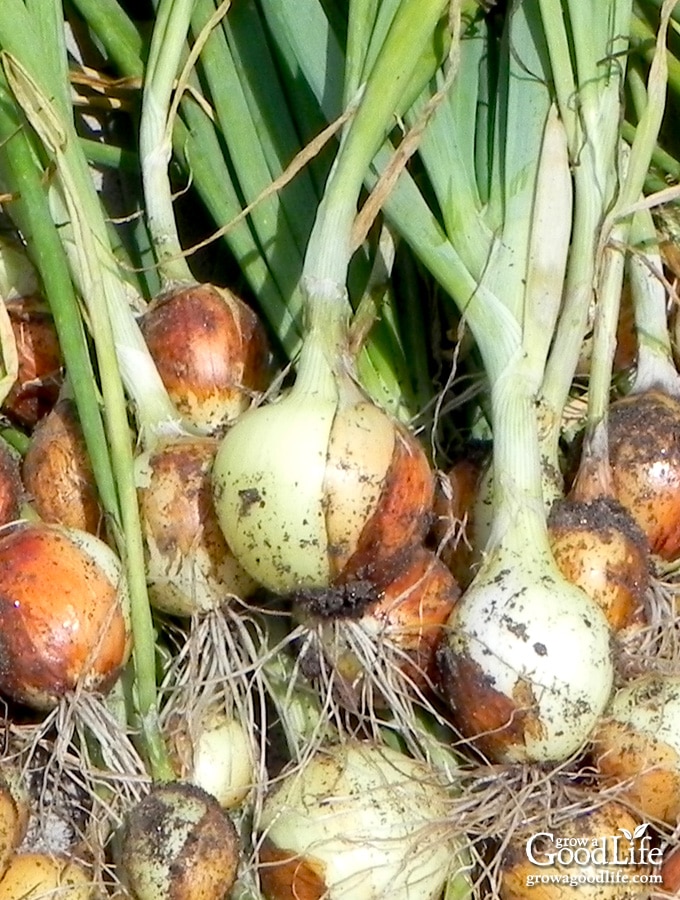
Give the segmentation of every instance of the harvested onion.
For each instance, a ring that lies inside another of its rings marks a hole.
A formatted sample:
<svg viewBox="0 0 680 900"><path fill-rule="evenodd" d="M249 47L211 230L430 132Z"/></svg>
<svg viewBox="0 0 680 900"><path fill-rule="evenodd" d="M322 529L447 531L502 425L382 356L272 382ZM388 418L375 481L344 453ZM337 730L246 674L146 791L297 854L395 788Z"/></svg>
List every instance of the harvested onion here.
<svg viewBox="0 0 680 900"><path fill-rule="evenodd" d="M209 284L192 284L163 294L153 302L140 319L140 327L167 391L185 420L205 433L212 433L230 423L251 404L253 396L267 387L269 371L269 351L265 332L253 310L229 290Z"/></svg>
<svg viewBox="0 0 680 900"><path fill-rule="evenodd" d="M425 765L386 747L351 740L318 751L299 768L293 767L265 799L260 824L264 836L260 851L260 879L267 900L298 897L327 898L331 900L365 900L383 896L398 900L433 900L438 897L448 877L462 867L463 841L449 819L449 795L433 772Z"/></svg>
<svg viewBox="0 0 680 900"><path fill-rule="evenodd" d="M123 878L136 900L223 900L235 882L240 853L236 829L215 798L194 785L176 782L155 785L149 794L127 813L121 841L120 865Z"/></svg>
<svg viewBox="0 0 680 900"><path fill-rule="evenodd" d="M22 853L14 856L0 882L0 900L25 900L29 897L57 897L66 900L88 900L94 893L94 886L90 877L82 865L74 860L49 854L37 853Z"/></svg>
<svg viewBox="0 0 680 900"><path fill-rule="evenodd" d="M213 502L211 474L218 443L216 439L207 437L160 440L151 451L143 454L135 461L141 521L145 540L147 560L147 578L150 600L156 608L176 616L187 616L218 608L232 594L244 598L257 586L236 560L225 540L216 515Z"/></svg>
<svg viewBox="0 0 680 900"><path fill-rule="evenodd" d="M119 560L105 542L88 533L47 524L19 522L0 531L0 690L13 699L39 709L52 707L64 695L80 685L91 691L106 691L112 685L128 657L130 649L126 586Z"/></svg>

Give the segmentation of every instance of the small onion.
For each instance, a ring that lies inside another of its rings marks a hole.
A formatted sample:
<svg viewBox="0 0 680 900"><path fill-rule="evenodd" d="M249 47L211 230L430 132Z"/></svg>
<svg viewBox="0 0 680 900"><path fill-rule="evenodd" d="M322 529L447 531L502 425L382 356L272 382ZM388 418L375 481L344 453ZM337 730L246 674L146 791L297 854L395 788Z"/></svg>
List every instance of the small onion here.
<svg viewBox="0 0 680 900"><path fill-rule="evenodd" d="M621 797L647 818L655 818L675 825L680 816L680 678L653 674L637 679L619 689L593 735L594 759L605 784L620 784Z"/></svg>
<svg viewBox="0 0 680 900"><path fill-rule="evenodd" d="M256 584L235 559L220 528L213 502L211 475L219 441L209 437L170 439L156 444L152 450L139 456L136 463L140 512L147 553L147 578L151 603L158 609L173 615L188 616L218 608L232 594L244 598L255 590Z"/></svg>
<svg viewBox="0 0 680 900"><path fill-rule="evenodd" d="M81 685L88 690L104 691L110 688L129 655L130 645L126 587L119 560L103 541L88 533L41 523L19 522L0 531L0 690L13 699L39 709L53 707L63 695Z"/></svg>
<svg viewBox="0 0 680 900"><path fill-rule="evenodd" d="M90 532L101 536L104 519L92 467L74 402L66 397L57 401L54 407L38 424L34 430L23 461L22 472L25 487L34 508L43 521Z"/></svg>
<svg viewBox="0 0 680 900"><path fill-rule="evenodd" d="M644 620L645 594L649 584L649 554L646 538L628 512L618 502L602 497L586 502L569 499L559 500L552 505L548 521L550 543L555 560L564 577L585 591L603 610L612 629L617 630Z"/></svg>
<svg viewBox="0 0 680 900"><path fill-rule="evenodd" d="M317 655L322 654L326 664L352 693L361 692L365 681L375 667L374 657L368 658L362 649L369 640L377 658L401 671L411 683L422 689L431 685L434 672L434 658L446 623L460 592L453 575L434 553L419 546L407 559L402 570L380 591L370 585L352 582L323 591L296 594L293 605L293 617L317 637L320 646L316 647L307 642L302 662L303 668L313 673L323 667ZM382 674L378 674L375 687L379 685ZM358 629L361 633L361 640L354 635Z"/></svg>
<svg viewBox="0 0 680 900"><path fill-rule="evenodd" d="M263 391L267 386L269 371L269 351L265 333L254 311L229 290L204 283L164 294L151 304L140 320L140 327L163 382L172 400L185 419L204 432L211 433L232 421L250 405L254 393Z"/></svg>
<svg viewBox="0 0 680 900"><path fill-rule="evenodd" d="M581 898L585 900L630 900L634 896L644 896L645 888L640 884L640 894L631 894L633 880L649 873L649 864L625 863L632 847L636 853L635 860L640 860L639 844L630 844L624 837L625 833L633 834L640 821L619 803L608 801L570 817L559 824L534 824L531 830L522 830L512 836L505 846L499 872L500 876L498 890L499 900L524 900L529 896L541 900L565 900ZM577 848L587 848L580 851L586 861L560 863L557 858L559 850L554 839L560 839L569 856ZM598 854L611 860L622 860L612 864L621 876L618 880L604 880L603 873L609 868L602 862L598 863ZM649 861L649 853L645 852L645 860ZM595 847L599 848L597 854L593 855ZM572 876L576 881L569 885Z"/></svg>
<svg viewBox="0 0 680 900"><path fill-rule="evenodd" d="M650 391L639 394L632 394L612 404L609 415L609 444L610 460L615 496L631 514L647 537L651 551L668 560L673 560L680 556L680 400L659 391Z"/></svg>
<svg viewBox="0 0 680 900"><path fill-rule="evenodd" d="M149 794L127 813L121 840L120 863L122 877L136 900L223 900L235 883L240 854L239 842L235 827L214 797L194 785L177 782L155 785Z"/></svg>
<svg viewBox="0 0 680 900"><path fill-rule="evenodd" d="M14 856L0 882L0 900L24 900L28 898L57 897L64 900L87 900L95 893L93 884L90 877L82 865L71 859L50 854L34 853L22 853Z"/></svg>
<svg viewBox="0 0 680 900"><path fill-rule="evenodd" d="M43 300L39 296L30 295L12 298L6 305L16 344L18 357L18 377L2 405L3 412L11 419L23 427L32 428L56 403L63 379L62 372L62 356L53 319Z"/></svg>
<svg viewBox="0 0 680 900"><path fill-rule="evenodd" d="M260 825L264 837L260 851L260 879L267 900L300 897L334 900L368 900L382 896L397 900L433 900L438 897L449 876L461 866L462 840L449 820L450 808L447 792L429 767L386 747L354 741L319 750L299 767L291 768L264 801Z"/></svg>

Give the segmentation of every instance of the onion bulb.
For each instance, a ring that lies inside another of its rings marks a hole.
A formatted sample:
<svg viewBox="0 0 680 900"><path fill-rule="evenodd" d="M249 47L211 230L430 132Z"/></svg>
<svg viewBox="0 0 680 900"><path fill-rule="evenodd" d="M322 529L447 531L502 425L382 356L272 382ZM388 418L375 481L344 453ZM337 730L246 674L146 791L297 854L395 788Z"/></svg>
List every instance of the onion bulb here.
<svg viewBox="0 0 680 900"><path fill-rule="evenodd" d="M609 440L610 460L615 496L630 513L647 537L651 551L670 561L680 557L680 400L659 391L649 391L644 393L628 395L612 404L609 413Z"/></svg>
<svg viewBox="0 0 680 900"><path fill-rule="evenodd" d="M251 404L253 395L267 388L269 372L269 351L265 332L253 310L229 290L208 284L190 286L164 293L152 303L140 319L140 328L168 393L185 420L204 433L212 433L230 423Z"/></svg>
<svg viewBox="0 0 680 900"><path fill-rule="evenodd" d="M17 701L39 709L50 708L64 695L80 685L90 691L105 691L110 688L128 658L130 647L126 585L119 560L108 545L89 533L42 523L19 522L0 531L0 691Z"/></svg>
<svg viewBox="0 0 680 900"><path fill-rule="evenodd" d="M680 816L680 677L651 674L634 680L619 689L593 735L594 759L605 784L618 784L620 795L646 818L658 819L675 825Z"/></svg>
<svg viewBox="0 0 680 900"><path fill-rule="evenodd" d="M32 428L56 403L63 379L62 372L63 361L54 321L43 300L37 295L15 297L6 302L7 309L16 344L18 359L18 377L2 405L3 412L11 419L23 427Z"/></svg>
<svg viewBox="0 0 680 900"><path fill-rule="evenodd" d="M404 564L404 568L380 591L365 583L349 583L321 591L295 594L293 605L293 619L305 627L307 638L301 639L304 649L302 660L303 669L313 675L326 668L343 681L345 689L354 694L362 693L366 680L375 675L374 689L390 674L377 670L381 666L398 669L412 685L422 689L433 683L435 653L443 634L444 626L460 593L457 583L448 569L431 551L418 547Z"/></svg>
<svg viewBox="0 0 680 900"><path fill-rule="evenodd" d="M563 575L593 598L603 610L612 629L617 630L644 619L645 594L649 584L649 554L646 538L630 515L618 502L602 496L586 503L570 499L558 500L552 505L548 521L551 548L557 564Z"/></svg>
<svg viewBox="0 0 680 900"><path fill-rule="evenodd" d="M43 521L90 532L101 536L104 523L104 516L75 403L70 399L62 397L34 429L22 466L23 481L33 507Z"/></svg>
<svg viewBox="0 0 680 900"><path fill-rule="evenodd" d="M19 517L21 506L24 496L24 486L22 482L20 466L18 454L4 441L0 439L0 526L10 523Z"/></svg>
<svg viewBox="0 0 680 900"><path fill-rule="evenodd" d="M425 453L409 431L367 398L345 372L340 372L329 358L335 352L326 345L333 335L313 331L305 342L295 385L281 400L246 411L226 434L215 459L214 476L215 505L223 532L236 557L255 580L275 593L288 593L300 588L325 588L342 578L380 580L381 568L399 552L419 541L428 527L433 495L433 476Z"/></svg>
<svg viewBox="0 0 680 900"><path fill-rule="evenodd" d="M28 794L18 782L18 775L8 773L4 768L0 773L0 877L6 869L13 855L22 842L27 832L30 813Z"/></svg>
<svg viewBox="0 0 680 900"><path fill-rule="evenodd" d="M611 801L606 801L574 814L559 823L534 823L531 830L524 829L512 835L505 847L499 870L498 900L525 900L528 896L543 900L578 900L629 900L633 896L644 896L644 887L640 885L640 895L630 894L633 880L649 872L649 845L641 855L639 841L633 844L623 837L626 833L633 834L640 823L623 805ZM624 878L605 880L603 876L608 867L604 859L620 861L610 864ZM626 863L632 848L635 862Z"/></svg>
<svg viewBox="0 0 680 900"><path fill-rule="evenodd" d="M57 897L64 900L88 900L95 892L94 885L89 875L82 865L74 860L50 854L36 853L21 853L14 856L0 882L0 900L25 900L29 898Z"/></svg>
<svg viewBox="0 0 680 900"><path fill-rule="evenodd" d="M175 782L155 785L147 796L128 812L123 828L120 851L120 865L122 878L136 900L223 900L235 883L240 854L237 832L232 822L214 797L194 785Z"/></svg>
<svg viewBox="0 0 680 900"><path fill-rule="evenodd" d="M327 898L331 900L369 900L382 896L398 900L433 900L438 897L449 876L462 866L463 842L450 819L449 794L429 767L388 748L366 742L350 741L319 750L299 767L290 768L265 799L259 825L264 835L260 851L260 875L263 891L268 900L297 897Z"/></svg>
<svg viewBox="0 0 680 900"><path fill-rule="evenodd" d="M214 509L211 476L218 440L207 437L173 439L157 442L152 450L141 455L136 462L136 473L141 520L147 554L147 577L150 601L158 609L173 615L186 616L218 608L232 594L243 598L254 591L255 583L236 560L225 540Z"/></svg>

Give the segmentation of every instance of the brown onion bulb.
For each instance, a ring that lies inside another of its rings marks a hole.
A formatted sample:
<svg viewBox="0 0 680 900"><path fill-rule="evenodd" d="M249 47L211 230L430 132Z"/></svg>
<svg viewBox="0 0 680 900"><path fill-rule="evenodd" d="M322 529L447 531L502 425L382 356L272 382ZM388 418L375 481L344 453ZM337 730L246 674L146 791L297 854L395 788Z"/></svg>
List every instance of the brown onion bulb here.
<svg viewBox="0 0 680 900"><path fill-rule="evenodd" d="M606 786L617 784L621 798L638 810L647 819L657 819L675 825L680 817L680 678L653 674L641 677L625 685L616 692L606 713L593 733L593 757Z"/></svg>
<svg viewBox="0 0 680 900"><path fill-rule="evenodd" d="M210 436L167 440L137 459L138 498L147 557L147 579L151 603L158 609L173 615L186 616L219 608L231 594L243 598L254 591L256 584L235 559L228 546L219 525L213 503L211 473L219 442Z"/></svg>
<svg viewBox="0 0 680 900"><path fill-rule="evenodd" d="M104 515L100 502L93 470L87 450L75 403L66 397L58 400L54 407L36 426L23 461L22 473L25 487L34 508L43 521L102 535Z"/></svg>
<svg viewBox="0 0 680 900"><path fill-rule="evenodd" d="M499 872L498 900L525 900L528 896L539 900L629 900L633 879L648 875L650 858L649 838L644 845L638 840L633 844L624 838L625 832L633 834L640 822L623 805L610 801L605 801L570 817L559 824L537 822L530 830L523 829L512 835L505 846ZM611 863L612 868L626 877L605 880L602 873L610 868L599 858L620 861ZM634 852L634 861L629 863L631 848Z"/></svg>
<svg viewBox="0 0 680 900"><path fill-rule="evenodd" d="M109 546L89 533L42 523L19 522L0 531L0 691L17 701L39 709L51 708L64 695L80 684L88 691L105 691L111 687L130 653L130 635L125 581L119 561Z"/></svg>
<svg viewBox="0 0 680 900"><path fill-rule="evenodd" d="M74 860L46 853L22 853L14 856L0 882L0 900L25 900L32 898L58 897L64 900L86 900L95 894L94 886L88 874L82 865Z"/></svg>
<svg viewBox="0 0 680 900"><path fill-rule="evenodd" d="M225 426L249 406L254 393L263 391L267 387L269 376L269 350L265 332L254 311L229 290L208 284L202 284L173 291L158 298L140 318L140 327L163 382L171 398L182 415L203 432L211 433Z"/></svg>
<svg viewBox="0 0 680 900"><path fill-rule="evenodd" d="M594 599L603 610L612 629L617 630L644 619L645 593L649 584L649 554L646 538L627 511L616 501L604 497L585 502L569 499L557 500L551 508L548 523L550 543L555 560L565 578L582 589Z"/></svg>
<svg viewBox="0 0 680 900"><path fill-rule="evenodd" d="M421 689L431 686L437 648L450 613L460 594L459 588L449 569L430 551L418 546L405 562L401 572L395 573L391 581L379 590L367 582L349 582L332 589L296 594L293 605L293 617L307 628L317 639L316 646L307 643L302 660L303 669L312 675L323 667L318 654L324 657L325 663L343 682L345 690L358 695L374 664L361 649L370 640L381 659L400 670L411 683ZM358 641L355 633L358 629L363 635Z"/></svg>
<svg viewBox="0 0 680 900"><path fill-rule="evenodd" d="M624 507L629 511L648 539L651 551L668 560L675 560L680 554L680 401L659 391L651 391L641 394L632 394L612 404L609 417L609 445L611 469L615 495Z"/></svg>
<svg viewBox="0 0 680 900"><path fill-rule="evenodd" d="M56 403L63 379L62 370L62 356L53 319L43 300L38 296L24 296L5 301L16 343L19 367L17 380L2 404L3 413L23 427L32 428Z"/></svg>
<svg viewBox="0 0 680 900"><path fill-rule="evenodd" d="M147 796L127 814L121 842L120 863L124 879L136 900L224 900L235 882L240 853L239 842L235 826L214 797L196 786L178 782L155 785Z"/></svg>

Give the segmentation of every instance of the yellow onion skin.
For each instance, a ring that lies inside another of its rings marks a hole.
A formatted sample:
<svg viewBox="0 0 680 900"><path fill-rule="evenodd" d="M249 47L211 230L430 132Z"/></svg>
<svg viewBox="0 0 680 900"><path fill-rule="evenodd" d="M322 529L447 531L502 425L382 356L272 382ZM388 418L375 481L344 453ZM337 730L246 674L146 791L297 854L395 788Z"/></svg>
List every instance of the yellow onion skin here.
<svg viewBox="0 0 680 900"><path fill-rule="evenodd" d="M616 692L607 711L593 734L593 758L605 785L618 785L621 798L638 810L647 819L656 819L675 825L680 816L680 678L653 674L644 676L625 685Z"/></svg>
<svg viewBox="0 0 680 900"><path fill-rule="evenodd" d="M611 470L615 496L631 514L648 539L651 551L667 560L673 560L680 556L680 401L660 391L650 391L645 393L629 395L611 405L609 417L609 447Z"/></svg>
<svg viewBox="0 0 680 900"><path fill-rule="evenodd" d="M130 642L127 589L119 561L108 545L89 533L42 523L19 522L0 531L0 691L15 700L37 709L48 709L57 704L60 698L80 685L87 690L104 692L111 687L129 656Z"/></svg>
<svg viewBox="0 0 680 900"><path fill-rule="evenodd" d="M645 536L627 511L617 502L604 497L585 502L568 499L558 500L552 505L548 521L549 537L554 558L562 574L572 583L584 590L603 610L611 628L616 631L633 624L643 624L645 616L645 594L649 584L650 573L649 552Z"/></svg>
<svg viewBox="0 0 680 900"><path fill-rule="evenodd" d="M216 457L214 473L215 505L223 532L236 557L256 581L275 593L286 594L301 588L321 588L350 579L366 579L379 584L393 556L422 539L428 527L434 491L433 475L424 450L407 430L366 398L344 405L335 398L317 398L312 394L291 394L280 401L248 411L226 434Z"/></svg>
<svg viewBox="0 0 680 900"><path fill-rule="evenodd" d="M63 362L57 334L51 314L39 295L27 295L6 300L7 309L16 344L18 359L18 377L2 405L3 412L14 422L25 428L33 428L40 419L49 412L57 400L63 380L62 366Z"/></svg>
<svg viewBox="0 0 680 900"><path fill-rule="evenodd" d="M212 469L219 444L217 438L206 437L174 438L160 443L137 459L136 466L140 512L147 557L147 580L151 602L157 609L176 616L185 617L219 608L232 594L245 599L258 586L236 560L224 537L215 512L212 490Z"/></svg>
<svg viewBox="0 0 680 900"><path fill-rule="evenodd" d="M3 769L0 773L0 877L4 873L12 857L22 842L27 832L30 814L28 794L20 783L18 773L9 774Z"/></svg>
<svg viewBox="0 0 680 900"><path fill-rule="evenodd" d="M326 664L343 683L350 696L361 694L367 675L366 666L373 666L373 661L362 658L360 648L364 641L357 642L352 633L358 629L379 651L380 658L400 670L411 685L421 690L429 689L433 682L436 651L442 638L445 625L460 594L460 590L451 572L432 551L419 546L404 559L403 566L386 586L377 591L371 584L348 582L337 588L294 596L293 619L317 635L319 646L308 644L301 665L312 674L321 668L320 653ZM374 695L374 701L380 703L383 698Z"/></svg>
<svg viewBox="0 0 680 900"><path fill-rule="evenodd" d="M595 845L604 846L608 859L625 859L629 851L621 828L632 834L640 823L623 805L612 801L605 801L590 809L573 815L558 824L535 822L531 831L522 830L512 835L504 850L499 872L498 900L524 900L529 896L542 900L631 900L636 897L645 897L646 886L641 884L636 887L641 893L634 893L633 878L650 873L650 866L643 864L616 864L614 869L626 878L605 882L602 876L606 866L590 861L584 864L561 864L556 859L550 860L548 855L559 852L554 842L548 837L532 841L531 852L540 865L531 861L527 854L527 842L536 834L553 834L555 838L585 842L574 846L586 847L591 853ZM572 876L576 879L583 876L584 882L564 883ZM545 876L546 882L530 882L537 877ZM639 860L639 840L634 845ZM622 846L617 847L615 837Z"/></svg>
<svg viewBox="0 0 680 900"><path fill-rule="evenodd" d="M228 424L250 405L253 395L264 390L269 382L269 349L265 331L253 310L229 290L209 284L203 284L170 291L156 299L140 319L140 327L166 389L183 417L204 433L212 433Z"/></svg>
<svg viewBox="0 0 680 900"><path fill-rule="evenodd" d="M123 828L120 852L120 867L123 880L136 900L224 900L235 883L240 854L239 841L235 826L214 797L194 785L178 782L155 785L144 799L128 812Z"/></svg>
<svg viewBox="0 0 680 900"><path fill-rule="evenodd" d="M260 822L264 838L260 848L260 879L266 900L295 897L334 900L369 900L382 896L400 900L433 900L439 896L449 874L460 867L462 841L449 821L448 794L428 767L389 748L358 741L348 741L319 751L302 765L288 771L265 799Z"/></svg>
<svg viewBox="0 0 680 900"><path fill-rule="evenodd" d="M71 399L61 398L47 415L43 417L34 430L22 464L22 477L29 500L43 522L58 524L102 536L104 529L104 515L76 407Z"/></svg>
<svg viewBox="0 0 680 900"><path fill-rule="evenodd" d="M82 865L74 860L59 856L41 853L21 853L14 856L0 882L0 900L25 900L29 897L58 897L64 900L87 900L95 894L95 889L90 877Z"/></svg>

